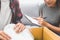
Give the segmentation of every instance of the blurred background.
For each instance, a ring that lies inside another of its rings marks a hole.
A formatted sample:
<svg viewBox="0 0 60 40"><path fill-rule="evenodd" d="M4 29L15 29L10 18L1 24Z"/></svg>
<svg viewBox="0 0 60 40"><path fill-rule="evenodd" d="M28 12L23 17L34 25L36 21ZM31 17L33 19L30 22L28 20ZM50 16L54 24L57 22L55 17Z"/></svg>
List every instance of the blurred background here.
<svg viewBox="0 0 60 40"><path fill-rule="evenodd" d="M23 14L27 14L28 16L35 17L39 17L39 9L40 5L44 3L44 0L19 0L20 6L22 13ZM23 24L30 25L34 25L30 22L28 21L30 20L28 20L23 16L22 20Z"/></svg>
<svg viewBox="0 0 60 40"><path fill-rule="evenodd" d="M18 1L22 4L39 4L39 5L45 2L43 1L45 0L20 0Z"/></svg>

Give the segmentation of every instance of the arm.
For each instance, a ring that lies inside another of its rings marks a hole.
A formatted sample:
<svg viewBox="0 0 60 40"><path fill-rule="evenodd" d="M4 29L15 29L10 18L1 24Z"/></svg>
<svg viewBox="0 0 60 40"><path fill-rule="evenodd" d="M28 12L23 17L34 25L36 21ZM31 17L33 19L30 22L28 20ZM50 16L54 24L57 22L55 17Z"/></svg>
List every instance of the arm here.
<svg viewBox="0 0 60 40"><path fill-rule="evenodd" d="M45 21L45 26L54 31L58 33L60 33L60 27L57 27L52 25Z"/></svg>
<svg viewBox="0 0 60 40"><path fill-rule="evenodd" d="M58 33L60 33L60 27L58 27L54 26L47 22L42 18L38 17L40 18L37 18L39 22L39 25L40 23L42 27L43 26L47 27L52 30ZM44 6L42 4L42 7L40 5L40 11L41 13L41 8L42 10ZM41 16L41 15L40 14L40 16ZM43 15L42 14L42 16L43 16ZM45 17L44 16L44 18L45 18ZM41 22L41 20L42 20L42 21Z"/></svg>
<svg viewBox="0 0 60 40"><path fill-rule="evenodd" d="M54 26L47 22L42 18L41 19L40 17L36 19L38 20L40 25L43 26L47 27L52 30L58 33L60 33L60 27L58 27Z"/></svg>

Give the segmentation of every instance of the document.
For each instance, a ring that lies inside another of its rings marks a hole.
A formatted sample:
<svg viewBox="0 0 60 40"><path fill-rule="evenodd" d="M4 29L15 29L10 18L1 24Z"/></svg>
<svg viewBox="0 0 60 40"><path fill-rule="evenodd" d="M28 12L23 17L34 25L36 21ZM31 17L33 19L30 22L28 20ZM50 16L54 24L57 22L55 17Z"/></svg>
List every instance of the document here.
<svg viewBox="0 0 60 40"><path fill-rule="evenodd" d="M40 25L37 20L27 15L24 15L30 22L39 26L40 26Z"/></svg>
<svg viewBox="0 0 60 40"><path fill-rule="evenodd" d="M15 32L14 28L15 24L8 24L6 27L5 25L4 32L11 37L11 40L34 40L34 38L30 31L29 32L29 28L28 30L27 28L22 31L23 32L17 33Z"/></svg>

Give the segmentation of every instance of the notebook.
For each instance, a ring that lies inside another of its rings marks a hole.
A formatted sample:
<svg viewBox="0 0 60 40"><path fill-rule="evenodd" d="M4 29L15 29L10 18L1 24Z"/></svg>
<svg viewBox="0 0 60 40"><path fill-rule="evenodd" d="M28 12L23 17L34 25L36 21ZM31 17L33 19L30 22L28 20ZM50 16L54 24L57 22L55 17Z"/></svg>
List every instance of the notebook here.
<svg viewBox="0 0 60 40"><path fill-rule="evenodd" d="M40 25L37 20L27 15L24 15L30 22L39 26L40 26Z"/></svg>
<svg viewBox="0 0 60 40"><path fill-rule="evenodd" d="M18 33L15 32L14 29L15 24L8 24L6 27L5 25L4 32L11 37L11 40L34 40L34 38L32 34L31 33L28 28L24 29L22 32Z"/></svg>

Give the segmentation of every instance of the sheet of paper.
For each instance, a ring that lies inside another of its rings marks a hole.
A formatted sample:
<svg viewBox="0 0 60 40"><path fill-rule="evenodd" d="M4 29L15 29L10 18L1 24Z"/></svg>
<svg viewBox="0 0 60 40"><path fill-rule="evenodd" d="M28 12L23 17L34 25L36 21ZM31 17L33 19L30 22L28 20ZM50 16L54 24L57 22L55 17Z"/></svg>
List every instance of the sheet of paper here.
<svg viewBox="0 0 60 40"><path fill-rule="evenodd" d="M36 19L34 19L31 17L27 15L24 15L29 21L35 24L40 26L40 25Z"/></svg>
<svg viewBox="0 0 60 40"><path fill-rule="evenodd" d="M26 28L25 30L17 34L14 30L14 28L15 24L9 24L4 28L4 32L10 36L11 38L11 40L34 40L34 38L32 34L30 33L29 29Z"/></svg>

